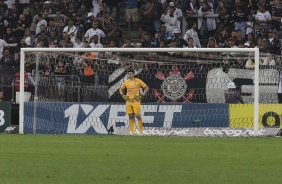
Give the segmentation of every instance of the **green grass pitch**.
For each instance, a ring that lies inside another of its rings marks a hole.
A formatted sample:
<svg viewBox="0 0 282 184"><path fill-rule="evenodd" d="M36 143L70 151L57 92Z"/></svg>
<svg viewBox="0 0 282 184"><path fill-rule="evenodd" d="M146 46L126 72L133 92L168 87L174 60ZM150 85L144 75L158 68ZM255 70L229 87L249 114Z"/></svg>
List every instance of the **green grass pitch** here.
<svg viewBox="0 0 282 184"><path fill-rule="evenodd" d="M1 157L0 162L0 183L6 184L35 183L65 183L69 184L92 183L102 184L105 183L150 183L154 184L173 183L193 183L206 184L217 183L215 184L232 183L245 184L252 183L256 184L281 183L282 167L282 138L230 138L162 137L116 136L80 135L6 135L2 134L0 137L0 143L1 147L0 152Z"/></svg>

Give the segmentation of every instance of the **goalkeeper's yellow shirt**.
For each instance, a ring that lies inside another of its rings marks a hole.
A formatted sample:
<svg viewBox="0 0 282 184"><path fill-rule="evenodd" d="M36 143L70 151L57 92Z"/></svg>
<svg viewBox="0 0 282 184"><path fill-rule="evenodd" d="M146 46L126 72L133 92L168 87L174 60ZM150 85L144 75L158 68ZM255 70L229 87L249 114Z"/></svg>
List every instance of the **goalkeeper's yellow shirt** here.
<svg viewBox="0 0 282 184"><path fill-rule="evenodd" d="M140 93L140 87L145 88L147 85L141 80L137 78L135 78L132 80L129 79L125 81L121 87L122 90L127 89L127 96L129 96L129 100L134 98L135 95L139 95Z"/></svg>

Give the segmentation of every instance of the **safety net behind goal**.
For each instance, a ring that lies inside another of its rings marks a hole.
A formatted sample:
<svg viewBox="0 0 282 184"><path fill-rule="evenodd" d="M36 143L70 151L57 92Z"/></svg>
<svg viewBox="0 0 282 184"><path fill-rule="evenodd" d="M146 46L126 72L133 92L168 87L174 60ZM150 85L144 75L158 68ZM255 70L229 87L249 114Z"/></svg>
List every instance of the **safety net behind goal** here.
<svg viewBox="0 0 282 184"><path fill-rule="evenodd" d="M278 133L282 119L281 114L282 107L279 103L278 87L281 80L281 56L260 53L259 78L255 79L255 52L224 51L216 52L203 51L199 52L187 50L183 51L153 52L126 52L111 50L104 52L86 50L77 52L73 50L68 52L56 51L49 52L45 50L41 52L35 51L24 51L25 72L31 75L35 84L34 89L25 90L25 95L23 126L23 133L36 133L59 134L71 133L92 134L109 134L109 128L113 126L114 134L129 135L128 118L125 112L125 104L118 91L122 84L127 78L127 70L132 67L135 71L135 76L145 82L150 89L148 93L142 101L142 117L145 135L211 136L252 136L254 132L254 108L255 100L254 81L258 79L259 91L258 134L262 136L271 136ZM232 89L242 100L228 101L227 93Z"/></svg>

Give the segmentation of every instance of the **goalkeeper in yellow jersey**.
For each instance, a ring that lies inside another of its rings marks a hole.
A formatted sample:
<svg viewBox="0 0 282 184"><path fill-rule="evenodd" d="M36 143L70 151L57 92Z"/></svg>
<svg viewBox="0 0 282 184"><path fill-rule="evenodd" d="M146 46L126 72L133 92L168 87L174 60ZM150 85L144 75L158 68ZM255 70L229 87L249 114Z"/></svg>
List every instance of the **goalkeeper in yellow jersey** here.
<svg viewBox="0 0 282 184"><path fill-rule="evenodd" d="M143 129L142 125L141 110L141 101L146 94L148 92L149 88L143 81L139 79L134 77L134 70L132 69L128 69L128 80L125 81L120 88L119 91L122 97L126 102L126 113L127 113L129 117L129 121L130 133L132 136L134 133L134 125L135 117L137 118L140 135L142 135ZM140 94L140 88L143 88L143 94ZM126 94L123 93L126 88Z"/></svg>

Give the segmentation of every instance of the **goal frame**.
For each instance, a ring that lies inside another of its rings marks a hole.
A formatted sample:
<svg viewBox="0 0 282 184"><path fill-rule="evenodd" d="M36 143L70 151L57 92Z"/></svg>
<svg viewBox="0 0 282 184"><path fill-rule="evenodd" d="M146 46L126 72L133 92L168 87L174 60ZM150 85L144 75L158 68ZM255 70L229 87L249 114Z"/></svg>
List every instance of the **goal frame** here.
<svg viewBox="0 0 282 184"><path fill-rule="evenodd" d="M139 52L235 52L254 53L255 64L254 75L254 128L253 126L254 132L254 136L258 136L259 130L258 132L259 114L259 48L21 48L20 55L20 79L19 112L19 134L24 134L24 70L25 56L26 52L36 52L34 53L43 52L130 52L134 53ZM38 99L34 99L35 103Z"/></svg>

